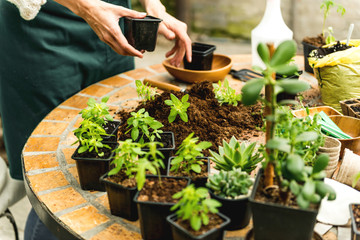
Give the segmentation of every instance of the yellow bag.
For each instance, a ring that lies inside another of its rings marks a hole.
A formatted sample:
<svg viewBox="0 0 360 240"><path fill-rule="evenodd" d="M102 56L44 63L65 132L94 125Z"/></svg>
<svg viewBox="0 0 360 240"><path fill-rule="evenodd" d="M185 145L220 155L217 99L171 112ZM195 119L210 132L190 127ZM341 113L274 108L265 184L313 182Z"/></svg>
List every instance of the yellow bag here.
<svg viewBox="0 0 360 240"><path fill-rule="evenodd" d="M353 40L348 44L355 47L346 50L332 53L325 56L324 58L318 59L311 57L308 58L310 66L314 67L314 72L320 87L323 103L341 111L339 101L354 98L360 98L360 92L360 40ZM328 47L333 45L336 43L332 43L323 47ZM346 43L345 41L341 41L341 43Z"/></svg>

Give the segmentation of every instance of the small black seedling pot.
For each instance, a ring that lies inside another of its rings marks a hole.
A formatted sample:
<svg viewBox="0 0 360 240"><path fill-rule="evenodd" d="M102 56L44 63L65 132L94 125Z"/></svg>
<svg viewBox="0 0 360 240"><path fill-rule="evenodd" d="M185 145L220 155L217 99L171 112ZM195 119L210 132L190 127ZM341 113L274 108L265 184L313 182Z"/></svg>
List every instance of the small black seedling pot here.
<svg viewBox="0 0 360 240"><path fill-rule="evenodd" d="M190 240L222 240L224 237L224 231L226 227L230 222L230 219L226 216L220 213L216 214L221 217L224 221L221 225L208 231L201 235L197 236L193 235L181 226L176 223L177 219L177 218L176 214L169 215L166 220L171 226L172 236L174 240L185 240L183 239Z"/></svg>
<svg viewBox="0 0 360 240"><path fill-rule="evenodd" d="M359 205L360 204L351 203L353 204L349 204L350 215L351 217L351 240L360 240L360 232L358 228L357 227L354 214L353 210L353 206L355 205Z"/></svg>
<svg viewBox="0 0 360 240"><path fill-rule="evenodd" d="M282 100L295 100L296 94L291 94L284 92L282 92L277 95L277 102L280 102ZM290 76L284 77L282 75L278 74L276 74L276 80L285 79L295 80L299 80L299 76L304 72L302 71L298 71L296 76L295 74Z"/></svg>
<svg viewBox="0 0 360 240"><path fill-rule="evenodd" d="M132 45L135 49L140 50L145 50L150 52L154 51L156 45L157 35L159 25L162 20L158 18L151 16L147 16L142 19L138 19L126 17L124 18L125 28L125 36L130 45Z"/></svg>
<svg viewBox="0 0 360 240"><path fill-rule="evenodd" d="M176 203L166 203L147 201L139 201L138 198L140 191L135 195L134 200L137 205L139 217L141 233L143 240L172 240L171 234L171 230L169 225L166 220L166 217L171 214L170 208ZM177 177L161 176L162 179L166 178L181 179L185 179L181 177ZM158 178L158 176L147 176L147 178ZM184 178L188 180L188 184L190 184L190 178Z"/></svg>
<svg viewBox="0 0 360 240"><path fill-rule="evenodd" d="M317 49L317 47L305 42L302 42L303 47L304 59L304 65L305 71L310 73L314 73L313 70L313 69L309 64L308 57L311 52L316 49Z"/></svg>
<svg viewBox="0 0 360 240"><path fill-rule="evenodd" d="M105 127L104 127L106 131L107 127L108 125L110 130L111 129L112 130L111 132L105 131L110 135L103 135L102 137L104 142L117 142L118 138L118 130L121 123L120 121L115 121L116 120L112 121L108 121ZM110 125L112 125L111 127L110 129Z"/></svg>
<svg viewBox="0 0 360 240"><path fill-rule="evenodd" d="M200 43L196 42L192 44L192 62L189 63L186 59L186 55L185 54L184 61L184 67L185 69L194 70L211 70L212 68L213 53L216 49L215 45L212 45Z"/></svg>
<svg viewBox="0 0 360 240"><path fill-rule="evenodd" d="M294 208L278 204L262 202L255 200L256 192L260 183L260 180L263 174L262 168L257 175L252 193L249 199L253 218L253 225L254 235L256 240L268 240L271 235L271 239L284 240L312 240L314 226L316 222L316 217L318 213L318 209L306 209Z"/></svg>
<svg viewBox="0 0 360 240"><path fill-rule="evenodd" d="M166 167L167 167L170 156L172 155L175 149L175 142L174 133L169 131L164 131L164 132L160 134L161 138L162 139L156 139L154 140L163 143L164 146L162 147L157 148L164 156L163 162L165 167L165 169L160 169L161 176L162 175L166 175L167 171ZM148 151L149 150L145 148L141 149L144 151Z"/></svg>
<svg viewBox="0 0 360 240"><path fill-rule="evenodd" d="M110 209L112 215L118 216L126 219L130 221L136 221L138 218L138 213L137 209L136 204L133 199L137 191L137 187L128 188L114 182L108 180L108 175L107 173L100 177L100 182L102 182L105 186L109 201Z"/></svg>
<svg viewBox="0 0 360 240"><path fill-rule="evenodd" d="M206 187L206 183L208 179L208 177L196 177L189 176L183 175L184 177L188 177L190 178L192 183L194 184L196 188L201 187ZM199 159L203 159L204 163L206 160L207 170L208 175L209 177L210 171L210 159L207 157L199 157ZM171 165L171 161L176 157L170 157L168 161L167 170L167 176L171 176L171 171L170 173Z"/></svg>
<svg viewBox="0 0 360 240"><path fill-rule="evenodd" d="M219 208L219 212L223 213L225 215L231 220L229 224L224 228L227 230L236 230L241 229L245 227L249 224L251 216L251 214L250 205L248 200L249 196L244 196L243 198L235 199L229 199L218 196L214 194L212 190L209 189L210 194L211 198L217 200L223 205Z"/></svg>
<svg viewBox="0 0 360 240"><path fill-rule="evenodd" d="M99 158L101 157L93 158L86 158L79 156L78 151L79 146L72 155L72 159L76 160L76 165L78 173L80 185L83 190L90 190L105 191L105 186L99 181L100 177L109 171L110 162L112 159L115 153L113 150L117 148L118 143L105 143L111 147L111 155L106 158Z"/></svg>

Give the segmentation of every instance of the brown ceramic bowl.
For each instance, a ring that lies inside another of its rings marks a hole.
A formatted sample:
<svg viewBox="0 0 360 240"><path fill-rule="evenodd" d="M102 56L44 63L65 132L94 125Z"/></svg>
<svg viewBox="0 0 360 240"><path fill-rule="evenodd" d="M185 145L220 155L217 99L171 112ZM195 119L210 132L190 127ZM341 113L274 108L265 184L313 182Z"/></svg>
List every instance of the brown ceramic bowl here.
<svg viewBox="0 0 360 240"><path fill-rule="evenodd" d="M341 158L342 158L344 153L344 149L347 148L354 152L356 154L360 155L360 119L348 116L329 116L330 119L345 133L351 136L353 138L351 139L338 139L341 143L340 159Z"/></svg>
<svg viewBox="0 0 360 240"><path fill-rule="evenodd" d="M212 70L189 70L184 68L183 64L179 67L171 66L167 58L163 63L163 65L170 74L177 79L187 82L192 83L196 83L204 81L217 82L224 79L225 77L230 71L232 64L232 59L225 55L215 54L213 55Z"/></svg>

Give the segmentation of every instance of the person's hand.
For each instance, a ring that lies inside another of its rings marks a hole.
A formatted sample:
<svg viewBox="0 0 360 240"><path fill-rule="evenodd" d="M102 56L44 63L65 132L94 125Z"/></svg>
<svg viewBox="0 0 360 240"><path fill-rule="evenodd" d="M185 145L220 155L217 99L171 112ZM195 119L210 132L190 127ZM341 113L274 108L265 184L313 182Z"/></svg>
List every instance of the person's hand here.
<svg viewBox="0 0 360 240"><path fill-rule="evenodd" d="M119 20L121 17L144 18L146 14L112 4L99 0L79 0L75 1L61 0L54 0L58 3L68 8L86 21L102 41L107 44L116 52L121 55L135 56L141 58L143 57L142 52L138 51L128 43L125 37L122 33L119 24Z"/></svg>
<svg viewBox="0 0 360 240"><path fill-rule="evenodd" d="M175 40L175 45L170 51L166 53L166 57L174 56L170 61L170 64L179 67L186 52L187 61L191 63L192 55L191 40L187 33L187 25L173 17L167 13L165 8L159 0L142 0L142 4L143 4L148 14L152 16L157 17L163 20L160 24L158 32L163 35L169 40Z"/></svg>

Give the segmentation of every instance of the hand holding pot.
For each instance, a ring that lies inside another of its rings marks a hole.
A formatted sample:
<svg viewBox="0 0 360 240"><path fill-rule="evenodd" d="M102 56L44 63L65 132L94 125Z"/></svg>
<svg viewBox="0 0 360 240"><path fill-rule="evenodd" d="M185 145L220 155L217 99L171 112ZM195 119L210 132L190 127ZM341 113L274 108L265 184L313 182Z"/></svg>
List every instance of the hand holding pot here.
<svg viewBox="0 0 360 240"><path fill-rule="evenodd" d="M116 52L121 55L135 56L141 58L143 57L143 53L137 50L129 44L121 31L119 24L119 19L123 17L142 18L146 17L146 13L139 12L123 7L112 4L102 1L97 0L81 1L83 0L76 1L58 0L54 0L64 6L68 8L73 12L84 19L90 26L98 36L100 40L107 44Z"/></svg>
<svg viewBox="0 0 360 240"><path fill-rule="evenodd" d="M186 52L187 59L190 63L192 59L191 44L191 40L187 33L187 26L185 23L178 20L166 12L165 8L159 0L140 0L149 15L154 16L163 20L160 24L158 32L163 35L169 40L175 40L175 45L170 51L166 53L166 57L175 56L170 60L170 64L174 66L179 67Z"/></svg>

